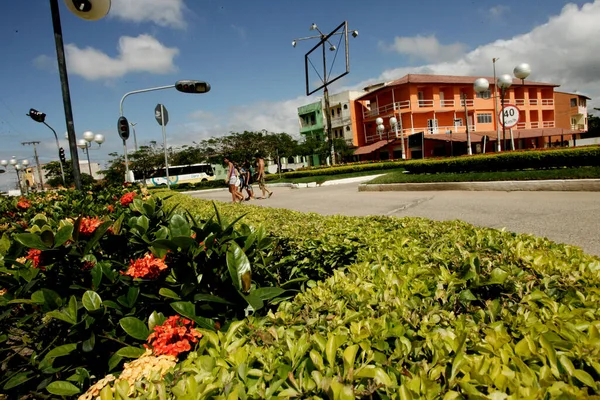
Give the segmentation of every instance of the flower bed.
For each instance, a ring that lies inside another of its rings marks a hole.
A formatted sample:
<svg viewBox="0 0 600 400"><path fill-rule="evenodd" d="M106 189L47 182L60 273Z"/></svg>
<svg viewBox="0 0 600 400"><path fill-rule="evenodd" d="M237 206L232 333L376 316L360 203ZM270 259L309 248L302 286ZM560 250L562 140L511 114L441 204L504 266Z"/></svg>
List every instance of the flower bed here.
<svg viewBox="0 0 600 400"><path fill-rule="evenodd" d="M19 385L6 389L6 382L18 378L29 390L37 385L40 394L76 395L93 384L86 398L103 394L107 398L351 398L588 398L599 394L600 360L600 261L577 248L534 237L475 227L461 222L435 222L418 218L354 217L329 217L250 206L219 205L217 215L212 203L164 191L144 201L140 192L129 206L114 205L116 213L97 226L91 237L77 237L77 219L72 220L73 234L67 236L69 221L48 222L55 238L52 246L42 217L24 220L32 233L13 223L0 242L3 265L0 286L20 278L3 296L1 326L4 333L8 322L43 341L35 326L47 324L63 335L50 351L45 341L40 351L29 342L16 348L14 335L0 343L2 355L34 350L18 367L28 367L26 376L10 363L12 377L2 378L4 391L18 392ZM154 280L127 277L132 260L144 260L143 265L155 265ZM47 248L19 265L8 256L24 256L32 247L21 243L32 238L35 234ZM40 287L56 269L64 270L63 286L52 286L61 300ZM106 372L90 373L91 359ZM51 252L62 246L70 250L55 258ZM108 375L107 363L124 373ZM100 264L100 283L94 286L94 278ZM245 225L235 222L243 209ZM37 269L31 265L35 256L41 257ZM96 263L91 269L82 268L88 260ZM96 336L93 350L89 351L92 333ZM89 247L91 254L72 253ZM106 210L107 204L96 204L97 210ZM305 291L295 296L289 288ZM111 246L125 242L124 250ZM123 360L141 357L122 366ZM207 269L219 272L207 276Z"/></svg>

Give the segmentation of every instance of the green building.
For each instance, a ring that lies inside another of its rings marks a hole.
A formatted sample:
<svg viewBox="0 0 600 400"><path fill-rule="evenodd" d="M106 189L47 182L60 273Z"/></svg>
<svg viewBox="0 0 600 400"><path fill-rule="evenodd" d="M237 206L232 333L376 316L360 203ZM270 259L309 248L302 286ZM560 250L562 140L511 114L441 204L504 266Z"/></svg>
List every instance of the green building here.
<svg viewBox="0 0 600 400"><path fill-rule="evenodd" d="M300 127L300 134L304 135L305 139L309 137L313 137L320 141L325 141L326 139L325 131L323 121L322 101L318 101L298 108L298 112ZM313 155L310 165L320 165L321 163L318 155Z"/></svg>

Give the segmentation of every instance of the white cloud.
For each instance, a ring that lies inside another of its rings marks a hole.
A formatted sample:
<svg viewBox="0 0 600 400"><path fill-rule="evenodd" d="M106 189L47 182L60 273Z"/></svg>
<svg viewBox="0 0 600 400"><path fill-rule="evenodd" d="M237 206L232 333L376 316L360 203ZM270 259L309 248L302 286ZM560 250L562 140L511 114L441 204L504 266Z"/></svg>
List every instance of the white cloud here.
<svg viewBox="0 0 600 400"><path fill-rule="evenodd" d="M41 55L36 57L33 61L34 66L37 68L45 70L57 70L57 62L56 58L53 59L52 57L45 55Z"/></svg>
<svg viewBox="0 0 600 400"><path fill-rule="evenodd" d="M488 11L489 16L493 19L497 19L505 15L510 9L508 6L502 5L498 5L491 7Z"/></svg>
<svg viewBox="0 0 600 400"><path fill-rule="evenodd" d="M198 110L193 112L187 117L194 120L206 120L208 119L213 120L217 117L215 115L208 111L202 110Z"/></svg>
<svg viewBox="0 0 600 400"><path fill-rule="evenodd" d="M133 21L138 23L146 21L150 21L160 26L179 28L183 28L187 25L184 19L184 11L187 11L183 0L113 0L109 15L124 20Z"/></svg>
<svg viewBox="0 0 600 400"><path fill-rule="evenodd" d="M388 51L393 51L405 55L407 55L413 59L431 62L440 62L452 60L456 60L463 55L466 49L466 45L462 43L445 44L441 44L434 35L426 36L419 35L412 37L395 37L393 44L380 43L380 47Z"/></svg>
<svg viewBox="0 0 600 400"><path fill-rule="evenodd" d="M70 73L79 75L88 80L108 79L117 78L133 72L145 72L157 74L165 74L177 70L172 60L180 51L176 48L170 48L165 46L152 36L145 34L134 37L123 36L119 39L118 54L115 58L97 49L89 47L81 49L72 43L65 46L67 63Z"/></svg>

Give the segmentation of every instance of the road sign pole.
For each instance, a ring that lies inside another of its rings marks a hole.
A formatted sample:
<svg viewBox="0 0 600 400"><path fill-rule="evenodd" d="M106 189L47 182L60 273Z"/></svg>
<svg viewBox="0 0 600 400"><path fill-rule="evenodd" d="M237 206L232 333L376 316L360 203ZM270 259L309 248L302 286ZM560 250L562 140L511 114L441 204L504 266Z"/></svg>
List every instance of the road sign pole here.
<svg viewBox="0 0 600 400"><path fill-rule="evenodd" d="M165 116L164 110L164 106L161 104L160 109L161 107L161 122L162 128L163 142L164 150L165 168L167 184L168 189L170 189L169 167L168 160L167 148L166 131L164 115Z"/></svg>

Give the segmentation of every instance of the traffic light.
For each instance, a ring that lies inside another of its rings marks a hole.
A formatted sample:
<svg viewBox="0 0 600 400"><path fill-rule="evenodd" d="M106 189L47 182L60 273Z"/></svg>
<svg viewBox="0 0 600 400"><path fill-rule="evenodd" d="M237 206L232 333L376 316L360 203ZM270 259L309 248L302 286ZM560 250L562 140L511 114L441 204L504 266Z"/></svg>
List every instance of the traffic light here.
<svg viewBox="0 0 600 400"><path fill-rule="evenodd" d="M191 80L181 80L177 81L175 86L178 91L186 93L205 93L210 91L211 87L207 82Z"/></svg>
<svg viewBox="0 0 600 400"><path fill-rule="evenodd" d="M28 114L26 114L35 121L41 123L45 122L45 120L46 114L43 113L34 109L30 109Z"/></svg>
<svg viewBox="0 0 600 400"><path fill-rule="evenodd" d="M65 164L66 162L66 160L64 148L60 147L59 150L59 158L61 162L61 163Z"/></svg>
<svg viewBox="0 0 600 400"><path fill-rule="evenodd" d="M118 132L120 137L125 141L129 138L130 132L129 123L127 119L123 116L120 116L118 120Z"/></svg>

